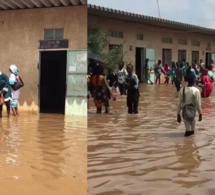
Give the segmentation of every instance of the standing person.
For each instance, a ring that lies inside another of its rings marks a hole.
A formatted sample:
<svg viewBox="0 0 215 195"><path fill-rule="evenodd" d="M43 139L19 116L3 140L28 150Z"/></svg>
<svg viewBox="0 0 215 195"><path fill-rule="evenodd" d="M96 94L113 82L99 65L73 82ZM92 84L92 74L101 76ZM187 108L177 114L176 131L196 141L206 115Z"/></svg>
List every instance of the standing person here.
<svg viewBox="0 0 215 195"><path fill-rule="evenodd" d="M214 82L214 76L212 71L213 69L213 65L211 63L208 67L208 75L211 80L211 82Z"/></svg>
<svg viewBox="0 0 215 195"><path fill-rule="evenodd" d="M213 85L212 85L210 77L208 75L208 70L206 69L204 69L204 72L201 78L201 84L199 86L202 88L201 97L209 97L213 89Z"/></svg>
<svg viewBox="0 0 215 195"><path fill-rule="evenodd" d="M124 81L125 83L125 79L128 74L126 70L124 68L124 62L120 62L118 66L117 76L118 80L118 85L120 93L120 95L126 95L126 90L125 85Z"/></svg>
<svg viewBox="0 0 215 195"><path fill-rule="evenodd" d="M149 60L148 57L145 61L145 64L146 76L147 79L146 82L148 85L148 80L152 85L153 83L150 78L151 72L151 68L149 64Z"/></svg>
<svg viewBox="0 0 215 195"><path fill-rule="evenodd" d="M10 105L14 116L18 116L18 102L20 94L20 89L14 90L12 87L20 78L18 75L19 71L16 65L11 65L9 69L9 70L11 74L9 80L10 86L11 86L11 90L12 100Z"/></svg>
<svg viewBox="0 0 215 195"><path fill-rule="evenodd" d="M113 88L115 88L116 90L117 84L116 86L117 80L117 76L114 72L112 68L109 68L107 72L107 80L110 87L113 92Z"/></svg>
<svg viewBox="0 0 215 195"><path fill-rule="evenodd" d="M175 86L177 90L177 92L179 92L181 87L183 77L182 68L181 68L179 63L177 61L176 66L176 70L175 71L176 77L175 82Z"/></svg>
<svg viewBox="0 0 215 195"><path fill-rule="evenodd" d="M202 117L201 100L200 90L194 86L195 84L195 77L193 74L189 74L186 78L187 78L188 86L180 90L178 106L177 113L177 119L178 123L181 123L181 109L182 111L182 115L184 122L186 131L185 132L184 136L187 137L193 135L195 132L195 128L196 126L195 121L196 111L198 111L199 115L199 121L202 121Z"/></svg>
<svg viewBox="0 0 215 195"><path fill-rule="evenodd" d="M127 67L128 76L126 77L126 81L125 83L127 87L128 90L127 95L127 101L128 113L131 114L138 114L138 110L139 96L140 96L139 91L138 84L139 86L139 80L136 74L133 73L133 66L130 64L128 64Z"/></svg>
<svg viewBox="0 0 215 195"><path fill-rule="evenodd" d="M168 63L167 62L164 69L165 75L165 83L163 84L169 84L170 72L170 68Z"/></svg>
<svg viewBox="0 0 215 195"><path fill-rule="evenodd" d="M114 100L115 98L111 92L106 80L104 72L104 69L102 65L97 65L94 70L93 73L93 74L90 79L90 85L92 97L94 98L94 103L96 107L97 111L96 112L97 114L101 114L102 112L102 106L105 106L105 112L107 115L110 111L109 99L110 101L111 97L112 96Z"/></svg>
<svg viewBox="0 0 215 195"><path fill-rule="evenodd" d="M6 74L5 74L1 72L0 73L0 96L1 94L4 98L4 102L6 106L7 110L7 115L9 119L10 116L10 101L12 100L11 95L11 90L9 82L9 79ZM3 105L0 105L0 118L2 118L2 115Z"/></svg>
<svg viewBox="0 0 215 195"><path fill-rule="evenodd" d="M170 70L170 75L172 83L173 85L175 82L176 77L175 73L176 69L176 65L175 62L172 62L172 64Z"/></svg>
<svg viewBox="0 0 215 195"><path fill-rule="evenodd" d="M200 59L199 67L205 68L205 65L202 59Z"/></svg>
<svg viewBox="0 0 215 195"><path fill-rule="evenodd" d="M155 66L155 70L154 68L156 79L155 83L156 85L158 81L160 85L161 76L162 72L162 63L161 65L162 61L160 60L158 60L158 62Z"/></svg>

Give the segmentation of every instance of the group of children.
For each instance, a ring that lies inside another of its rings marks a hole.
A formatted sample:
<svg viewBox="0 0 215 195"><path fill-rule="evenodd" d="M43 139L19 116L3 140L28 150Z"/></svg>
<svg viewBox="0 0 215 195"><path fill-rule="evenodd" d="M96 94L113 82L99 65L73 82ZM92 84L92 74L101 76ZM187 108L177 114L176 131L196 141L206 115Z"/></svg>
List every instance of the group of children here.
<svg viewBox="0 0 215 195"><path fill-rule="evenodd" d="M7 115L9 118L10 114L10 110L12 110L13 115L16 116L18 115L18 102L20 94L20 88L25 85L24 84L21 79L22 78L18 76L19 71L16 65L11 65L9 69L10 75L9 79L7 76L7 75L1 72L0 73L0 99L1 97L0 106L0 118L2 118L3 103L4 105L5 103L7 110Z"/></svg>

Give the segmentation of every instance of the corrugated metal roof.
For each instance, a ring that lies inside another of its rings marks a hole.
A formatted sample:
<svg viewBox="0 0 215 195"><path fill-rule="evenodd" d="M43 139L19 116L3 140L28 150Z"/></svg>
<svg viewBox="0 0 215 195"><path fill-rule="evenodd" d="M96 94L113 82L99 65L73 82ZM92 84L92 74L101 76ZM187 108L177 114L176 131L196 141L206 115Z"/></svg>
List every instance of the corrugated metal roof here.
<svg viewBox="0 0 215 195"><path fill-rule="evenodd" d="M88 14L102 17L101 16L114 19L122 20L139 23L147 24L161 27L172 28L180 30L187 30L198 33L211 34L215 35L215 29L207 28L200 26L183 23L154 17L138 14L127 12L110 8L103 7L95 5L88 4Z"/></svg>
<svg viewBox="0 0 215 195"><path fill-rule="evenodd" d="M24 9L41 8L55 7L66 6L81 5L85 5L87 4L87 0L0 0L0 10L9 10Z"/></svg>

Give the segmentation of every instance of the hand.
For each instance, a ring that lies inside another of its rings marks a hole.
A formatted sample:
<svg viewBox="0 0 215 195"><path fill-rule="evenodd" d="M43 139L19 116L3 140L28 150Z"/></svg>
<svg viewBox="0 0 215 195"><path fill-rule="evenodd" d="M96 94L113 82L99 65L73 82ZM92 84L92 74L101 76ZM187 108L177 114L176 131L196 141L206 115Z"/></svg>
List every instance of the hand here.
<svg viewBox="0 0 215 195"><path fill-rule="evenodd" d="M178 114L177 117L177 122L180 123L181 123L181 115Z"/></svg>
<svg viewBox="0 0 215 195"><path fill-rule="evenodd" d="M199 114L199 121L202 121L202 114Z"/></svg>

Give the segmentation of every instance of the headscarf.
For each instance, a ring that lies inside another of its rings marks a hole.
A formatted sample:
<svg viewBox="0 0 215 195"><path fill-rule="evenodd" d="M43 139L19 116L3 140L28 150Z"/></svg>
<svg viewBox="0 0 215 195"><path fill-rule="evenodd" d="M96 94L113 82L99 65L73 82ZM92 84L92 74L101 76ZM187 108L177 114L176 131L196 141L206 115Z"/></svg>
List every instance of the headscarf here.
<svg viewBox="0 0 215 195"><path fill-rule="evenodd" d="M10 71L17 76L19 71L16 65L11 65L10 67Z"/></svg>

